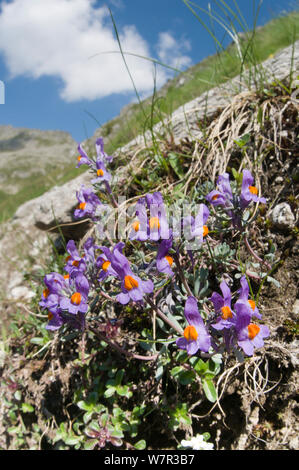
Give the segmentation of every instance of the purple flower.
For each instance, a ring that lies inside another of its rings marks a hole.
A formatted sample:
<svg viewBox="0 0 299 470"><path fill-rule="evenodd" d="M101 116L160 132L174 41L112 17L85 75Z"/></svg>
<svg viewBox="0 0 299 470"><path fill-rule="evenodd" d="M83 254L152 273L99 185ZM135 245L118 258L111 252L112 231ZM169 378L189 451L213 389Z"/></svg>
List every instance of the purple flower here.
<svg viewBox="0 0 299 470"><path fill-rule="evenodd" d="M218 330L222 330L224 328L229 328L235 324L235 318L236 316L234 312L231 307L231 296L232 298L231 292L226 282L222 281L220 285L220 288L222 292L222 296L216 292L213 293L210 299L213 303L216 314L221 315L217 318L216 323L212 324L212 327Z"/></svg>
<svg viewBox="0 0 299 470"><path fill-rule="evenodd" d="M86 262L90 263L94 263L95 261L95 250L99 248L99 246L95 245L93 237L88 237L83 246L84 252L84 258Z"/></svg>
<svg viewBox="0 0 299 470"><path fill-rule="evenodd" d="M190 241L190 240L194 240L199 247L203 242L209 231L207 225L205 225L210 214L208 207L204 204L200 204L198 213L195 218L192 216L190 216L183 218L182 222L185 238Z"/></svg>
<svg viewBox="0 0 299 470"><path fill-rule="evenodd" d="M45 327L47 330L54 331L60 328L65 322L61 315L61 309L59 309L55 311L48 310L48 322L46 326Z"/></svg>
<svg viewBox="0 0 299 470"><path fill-rule="evenodd" d="M42 294L42 298L39 304L42 308L48 310L48 323L45 329L52 330L58 330L63 324L68 323L71 327L84 329L84 315L88 309L87 302L89 289L89 285L85 276L79 271L73 271L71 275L67 274L63 276L61 274L53 272L45 276L44 280L46 287Z"/></svg>
<svg viewBox="0 0 299 470"><path fill-rule="evenodd" d="M113 268L112 269L111 262L104 253L101 253L97 258L95 264L96 262L96 267L101 270L98 276L98 280L101 282L109 276L118 277L118 276L116 272Z"/></svg>
<svg viewBox="0 0 299 470"><path fill-rule="evenodd" d="M104 142L102 137L101 137L96 140L96 145L97 159L103 161L105 161L109 163L113 160L113 156L108 156L104 151Z"/></svg>
<svg viewBox="0 0 299 470"><path fill-rule="evenodd" d="M91 182L93 184L105 182L109 183L109 182L111 179L111 175L106 169L104 162L101 160L97 159L96 164L96 174L97 174L96 178L92 179Z"/></svg>
<svg viewBox="0 0 299 470"><path fill-rule="evenodd" d="M205 198L214 206L223 206L227 208L231 207L233 202L233 196L229 180L229 173L224 173L223 175L219 175L217 182L217 186L218 190L214 190L209 193Z"/></svg>
<svg viewBox="0 0 299 470"><path fill-rule="evenodd" d="M167 274L169 276L173 276L173 272L171 268L171 267L173 263L173 258L169 255L169 251L172 246L172 236L167 240L162 240L159 246L157 256L156 263L157 269L159 272Z"/></svg>
<svg viewBox="0 0 299 470"><path fill-rule="evenodd" d="M67 272L71 275L75 272L84 272L86 269L86 264L83 258L80 256L73 240L70 240L67 244L67 250L69 254L69 255L66 259L67 263L64 268L66 272Z"/></svg>
<svg viewBox="0 0 299 470"><path fill-rule="evenodd" d="M76 196L79 203L74 213L74 217L76 218L89 217L93 219L95 215L97 207L102 206L101 201L91 188L86 188L82 184L80 191L76 191Z"/></svg>
<svg viewBox="0 0 299 470"><path fill-rule="evenodd" d="M49 289L47 288L43 290L39 304L43 310L46 309L50 311L55 312L58 310L59 306L59 295L54 293L50 293Z"/></svg>
<svg viewBox="0 0 299 470"><path fill-rule="evenodd" d="M121 288L122 292L116 296L117 301L125 305L131 300L137 302L142 301L145 294L153 293L154 286L152 280L144 281L134 273L132 271L128 260L121 252L124 246L124 243L120 242L113 248L112 254L107 247L101 247L102 250L111 264L111 266L121 281Z"/></svg>
<svg viewBox="0 0 299 470"><path fill-rule="evenodd" d="M44 281L46 288L43 290L39 304L43 309L47 309L53 313L59 310L58 309L59 303L59 299L62 294L63 290L67 288L68 281L60 274L55 272L51 272L53 273L48 274L44 277Z"/></svg>
<svg viewBox="0 0 299 470"><path fill-rule="evenodd" d="M190 296L186 301L184 313L189 325L185 328L183 337L176 340L176 343L179 348L186 350L189 355L193 355L199 350L204 352L208 352L211 345L211 338L207 331L202 318L198 310L197 301L195 298Z"/></svg>
<svg viewBox="0 0 299 470"><path fill-rule="evenodd" d="M265 204L266 203L266 199L262 197L258 197L258 189L253 185L254 181L254 179L250 171L245 169L243 172L242 186L241 190L240 203L242 209L244 209L248 206L251 201L258 202Z"/></svg>
<svg viewBox="0 0 299 470"><path fill-rule="evenodd" d="M250 300L248 300L249 294L249 286L245 275L240 278L241 287L238 292L239 293L239 297L235 305L239 303L243 303L247 308L248 312L251 317L254 316L260 319L262 318L262 315L260 314L255 302L256 301Z"/></svg>
<svg viewBox="0 0 299 470"><path fill-rule="evenodd" d="M145 198L140 198L135 207L135 217L136 217L131 226L132 226L131 230L129 234L129 240L135 240L144 241L148 239L148 222Z"/></svg>
<svg viewBox="0 0 299 470"><path fill-rule="evenodd" d="M80 145L79 143L78 147L78 151L80 155L77 158L78 162L76 168L78 168L82 165L85 164L89 166L92 166L93 163L89 158L84 150L81 143Z"/></svg>
<svg viewBox="0 0 299 470"><path fill-rule="evenodd" d="M252 356L255 348L259 348L264 346L264 338L267 338L270 334L269 328L264 325L259 325L250 322L251 318L248 314L248 310L245 304L240 303L235 305L237 315L236 328L236 337L238 346L242 348L244 352L247 356Z"/></svg>
<svg viewBox="0 0 299 470"><path fill-rule="evenodd" d="M60 301L60 309L66 311L73 315L77 315L79 311L80 312L85 314L88 309L88 304L87 302L89 290L89 284L87 278L81 273L77 273L75 277L71 279L71 294L67 297L63 297Z"/></svg>
<svg viewBox="0 0 299 470"><path fill-rule="evenodd" d="M229 180L229 174L225 173L219 176L217 182L217 189L210 192L205 198L214 206L222 206L232 220L234 226L241 229L241 214L251 201L257 202L266 203L265 198L260 198L257 196L258 190L253 184L253 178L249 170L244 169L243 172L242 186L240 195L233 195Z"/></svg>
<svg viewBox="0 0 299 470"><path fill-rule="evenodd" d="M146 194L145 198L147 206L150 211L150 217L148 221L148 237L150 240L157 241L161 238L164 239L169 239L170 235L169 227L167 219L166 210L164 203L163 198L160 192L155 192L152 194Z"/></svg>

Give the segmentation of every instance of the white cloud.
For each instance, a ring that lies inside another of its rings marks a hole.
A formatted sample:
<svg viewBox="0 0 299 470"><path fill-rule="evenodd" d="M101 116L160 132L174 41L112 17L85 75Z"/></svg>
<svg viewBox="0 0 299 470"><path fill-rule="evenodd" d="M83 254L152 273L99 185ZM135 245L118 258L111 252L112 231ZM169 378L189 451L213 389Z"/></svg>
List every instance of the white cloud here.
<svg viewBox="0 0 299 470"><path fill-rule="evenodd" d="M175 39L170 32L163 32L159 34L159 40L157 45L157 49L158 55L161 61L169 66L180 69L190 66L192 61L190 57L185 53L190 51L191 47L190 43L185 39L181 38L180 40Z"/></svg>
<svg viewBox="0 0 299 470"><path fill-rule="evenodd" d="M60 92L61 98L68 102L84 99L92 100L116 93L132 92L133 88L120 53L106 53L112 51L119 51L108 9L104 6L96 8L96 0L7 0L1 3L0 22L0 49L11 77L25 76L37 79L43 76L59 77L62 84ZM151 62L127 54L126 60L138 91L142 93L150 93L153 88L153 66ZM150 47L133 25L127 25L119 33L122 47L124 51L151 58ZM170 56L172 36L168 33L160 34L159 49L160 57L167 62ZM167 70L159 68L156 86L161 86L169 76ZM188 64L188 58L180 55L180 48L175 44L176 55L180 56L181 64ZM173 65L176 58L171 57Z"/></svg>

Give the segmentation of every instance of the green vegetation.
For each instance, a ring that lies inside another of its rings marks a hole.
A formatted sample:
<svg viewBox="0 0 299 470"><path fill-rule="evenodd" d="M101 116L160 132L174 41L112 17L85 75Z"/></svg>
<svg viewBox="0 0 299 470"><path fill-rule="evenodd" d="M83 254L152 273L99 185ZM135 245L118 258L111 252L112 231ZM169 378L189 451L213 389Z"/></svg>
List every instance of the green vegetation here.
<svg viewBox="0 0 299 470"><path fill-rule="evenodd" d="M109 136L112 124L120 123L120 119L116 118L103 126L103 135L107 144L107 151L111 153L127 143L138 135L142 134L164 118L171 115L174 110L199 96L210 89L223 83L241 73L250 66L256 69L252 72L256 74L257 85L263 87L264 83L262 70L257 65L280 50L292 44L299 39L299 11L294 12L274 19L262 27L245 35L240 41L241 45L243 61L240 60L235 43L230 45L227 49L205 59L173 79L167 86L166 92L162 96L158 93L154 97L143 102L143 112L137 104L135 104L128 117L122 116L119 131ZM178 86L178 82L181 77L185 78L184 86Z"/></svg>

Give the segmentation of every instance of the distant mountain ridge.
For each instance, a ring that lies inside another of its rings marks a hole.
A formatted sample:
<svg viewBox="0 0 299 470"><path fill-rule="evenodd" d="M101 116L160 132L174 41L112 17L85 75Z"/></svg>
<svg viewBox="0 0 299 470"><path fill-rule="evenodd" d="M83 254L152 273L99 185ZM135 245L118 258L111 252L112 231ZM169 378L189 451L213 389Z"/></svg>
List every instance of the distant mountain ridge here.
<svg viewBox="0 0 299 470"><path fill-rule="evenodd" d="M43 175L55 168L59 168L63 169L72 162L77 151L76 149L77 145L75 141L68 132L60 131L47 131L35 129L20 128L16 128L10 125L0 125L0 190L5 193L15 194L24 186L24 181L33 176L38 174Z"/></svg>

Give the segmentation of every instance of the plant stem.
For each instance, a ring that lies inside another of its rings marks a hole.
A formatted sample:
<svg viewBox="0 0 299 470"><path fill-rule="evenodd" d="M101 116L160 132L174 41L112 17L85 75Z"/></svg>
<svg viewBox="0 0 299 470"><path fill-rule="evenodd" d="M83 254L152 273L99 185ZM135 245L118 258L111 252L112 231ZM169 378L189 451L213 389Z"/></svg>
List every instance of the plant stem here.
<svg viewBox="0 0 299 470"><path fill-rule="evenodd" d="M255 252L251 247L246 236L244 236L244 241L247 248L251 255L258 261L262 264L264 264L269 270L271 269L271 265L266 261L261 259Z"/></svg>
<svg viewBox="0 0 299 470"><path fill-rule="evenodd" d="M162 312L161 311L153 301L147 296L147 301L156 312L159 317L166 323L174 329L180 335L184 334L182 329L177 327L166 315Z"/></svg>
<svg viewBox="0 0 299 470"><path fill-rule="evenodd" d="M118 208L118 204L112 192L110 185L106 180L105 183L106 189L111 199L112 203L114 207L115 208L117 209Z"/></svg>
<svg viewBox="0 0 299 470"><path fill-rule="evenodd" d="M180 263L179 256L177 252L176 251L173 255L177 268L179 276L188 294L188 296L190 296L194 297L194 296L188 284L186 279L182 268Z"/></svg>
<svg viewBox="0 0 299 470"><path fill-rule="evenodd" d="M89 331L93 332L100 340L105 342L121 354L131 359L136 359L146 361L153 361L157 359L158 355L159 354L156 354L152 356L145 356L136 354L128 351L124 349L117 343L111 340L101 333L99 332L95 329L91 327L89 327Z"/></svg>
<svg viewBox="0 0 299 470"><path fill-rule="evenodd" d="M207 237L206 241L208 249L211 259L213 267L216 273L217 270L216 265L213 255L213 254L211 250L211 248Z"/></svg>

